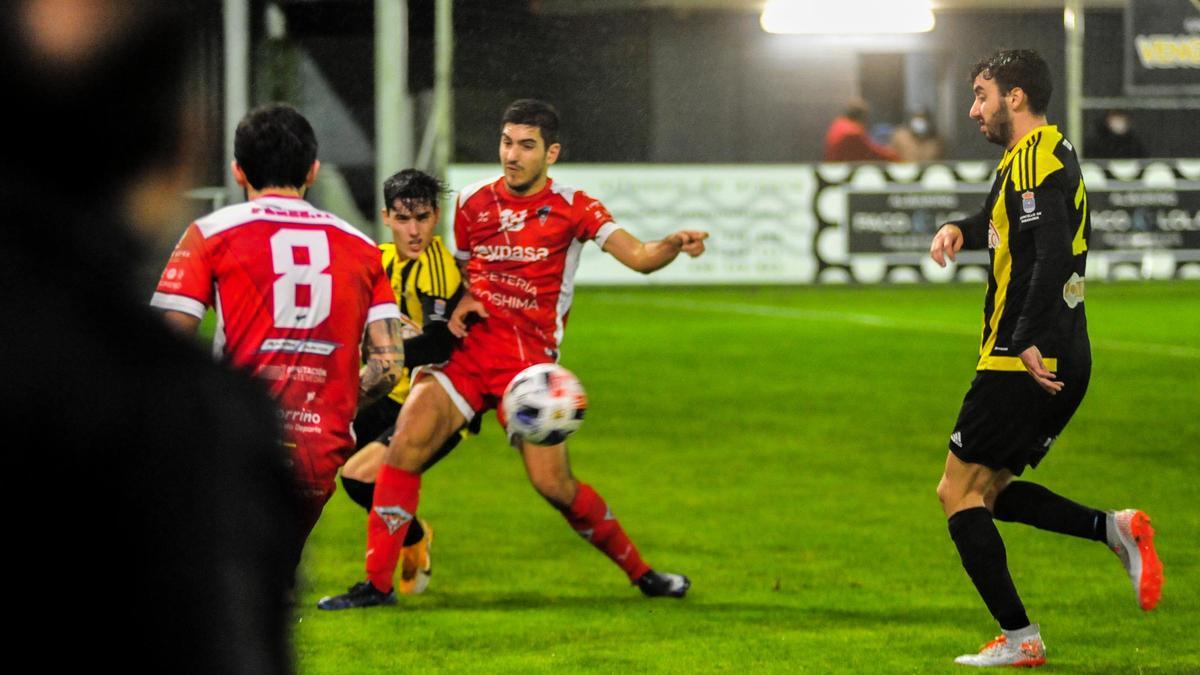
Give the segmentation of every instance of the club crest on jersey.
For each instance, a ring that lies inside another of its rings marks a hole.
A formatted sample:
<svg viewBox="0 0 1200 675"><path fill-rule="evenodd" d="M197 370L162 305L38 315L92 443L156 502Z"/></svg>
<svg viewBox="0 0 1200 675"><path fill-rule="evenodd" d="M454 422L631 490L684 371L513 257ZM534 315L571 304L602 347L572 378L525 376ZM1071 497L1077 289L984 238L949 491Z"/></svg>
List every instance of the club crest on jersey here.
<svg viewBox="0 0 1200 675"><path fill-rule="evenodd" d="M1022 199L1022 211L1027 214L1030 214L1034 212L1036 208L1035 195L1032 191L1026 191L1021 195Z"/></svg>
<svg viewBox="0 0 1200 675"><path fill-rule="evenodd" d="M551 207L548 205L544 205L536 211L540 224L544 225L547 219L551 212Z"/></svg>
<svg viewBox="0 0 1200 675"><path fill-rule="evenodd" d="M500 219L499 232L517 232L524 229L526 218L526 210L516 211L509 209L505 209L500 212Z"/></svg>
<svg viewBox="0 0 1200 675"><path fill-rule="evenodd" d="M388 529L390 534L394 535L400 527L411 520L413 516L400 506L376 506L374 509L375 513L379 515Z"/></svg>

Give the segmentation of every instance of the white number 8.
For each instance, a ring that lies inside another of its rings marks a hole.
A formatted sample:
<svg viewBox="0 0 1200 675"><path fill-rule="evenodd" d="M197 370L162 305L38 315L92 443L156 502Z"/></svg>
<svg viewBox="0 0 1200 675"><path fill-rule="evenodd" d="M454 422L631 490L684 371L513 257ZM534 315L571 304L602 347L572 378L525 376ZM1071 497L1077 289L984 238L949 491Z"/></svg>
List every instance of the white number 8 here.
<svg viewBox="0 0 1200 675"><path fill-rule="evenodd" d="M332 275L324 272L329 266L331 259L327 234L319 230L280 229L270 239L274 273L282 275L273 284L274 323L276 327L307 329L314 328L330 316L332 301ZM310 288L310 300L308 306L296 306L297 289L300 285ZM307 263L297 263L295 253L299 249L307 250Z"/></svg>

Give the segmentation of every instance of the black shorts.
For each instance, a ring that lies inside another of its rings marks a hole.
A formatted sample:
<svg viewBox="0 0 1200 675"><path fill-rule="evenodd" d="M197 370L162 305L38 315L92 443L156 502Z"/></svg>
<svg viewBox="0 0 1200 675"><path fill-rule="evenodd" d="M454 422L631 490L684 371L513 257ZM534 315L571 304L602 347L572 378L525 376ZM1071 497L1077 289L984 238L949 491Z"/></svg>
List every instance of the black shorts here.
<svg viewBox="0 0 1200 675"><path fill-rule="evenodd" d="M389 397L384 397L358 413L352 424L355 435L355 450L359 450L369 443L378 440L385 434L390 437L402 406Z"/></svg>
<svg viewBox="0 0 1200 675"><path fill-rule="evenodd" d="M948 447L953 454L964 462L984 465L994 470L1007 469L1015 475L1021 475L1027 466L1034 467L1041 461L1080 405L1086 392L1090 375L1090 363L1069 373L1057 373L1065 388L1056 395L1047 394L1026 372L979 371L964 398Z"/></svg>

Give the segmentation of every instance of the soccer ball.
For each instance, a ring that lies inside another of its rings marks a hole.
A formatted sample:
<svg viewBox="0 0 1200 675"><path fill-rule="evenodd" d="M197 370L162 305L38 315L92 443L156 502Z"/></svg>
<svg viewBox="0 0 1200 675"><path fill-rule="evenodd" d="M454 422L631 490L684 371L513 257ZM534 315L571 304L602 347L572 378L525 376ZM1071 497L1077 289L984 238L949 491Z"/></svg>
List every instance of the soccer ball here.
<svg viewBox="0 0 1200 675"><path fill-rule="evenodd" d="M508 385L503 395L502 406L507 422L507 432L536 445L549 446L561 443L581 426L586 411L587 399L584 389L576 376L564 367L553 363L533 365L518 373Z"/></svg>

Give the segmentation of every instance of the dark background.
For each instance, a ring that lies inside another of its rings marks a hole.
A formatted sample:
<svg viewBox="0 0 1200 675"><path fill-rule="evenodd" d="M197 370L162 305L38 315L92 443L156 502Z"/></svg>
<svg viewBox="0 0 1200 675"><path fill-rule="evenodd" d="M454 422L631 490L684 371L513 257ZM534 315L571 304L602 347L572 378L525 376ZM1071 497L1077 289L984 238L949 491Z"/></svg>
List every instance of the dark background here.
<svg viewBox="0 0 1200 675"><path fill-rule="evenodd" d="M1033 47L1052 65L1056 89L1049 112L1050 122L1065 125L1064 31L1061 11L959 11L938 13L936 30L922 35L863 37L769 35L759 27L757 12L644 9L593 12L590 4L555 3L547 10L536 0L458 0L454 7L455 31L454 84L455 162L496 162L498 119L506 103L518 97L542 97L554 103L562 113L565 162L783 163L819 161L826 126L851 98L861 95L871 103L873 130L882 136L911 109L928 109L952 159L995 159L997 149L984 141L967 115L971 102L968 71L974 62L996 48ZM373 200L373 3L368 0L294 0L280 3L287 19L288 37L282 41L265 39L262 1L254 3L254 102L292 100L312 119L322 141L322 160L340 167L367 213ZM1120 8L1086 11L1084 96L1113 97L1123 95L1124 23ZM1133 110L1134 128L1152 157L1200 157L1197 111ZM428 111L433 76L433 1L410 0L409 86L417 110L416 146ZM205 110L209 124L220 130L220 15L206 44ZM210 163L208 182L220 185L224 168L219 161ZM1084 122L1089 130L1103 118L1102 110L1085 110Z"/></svg>

